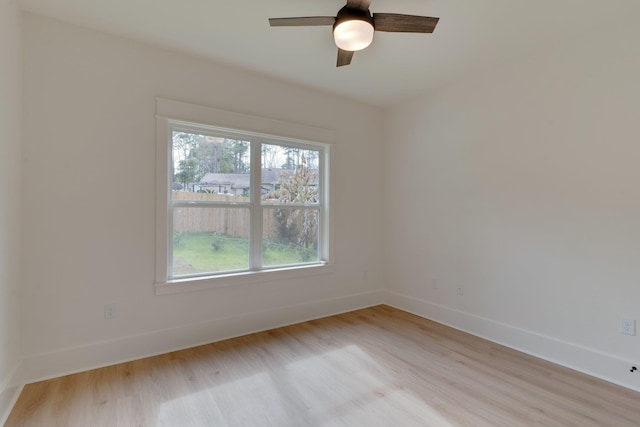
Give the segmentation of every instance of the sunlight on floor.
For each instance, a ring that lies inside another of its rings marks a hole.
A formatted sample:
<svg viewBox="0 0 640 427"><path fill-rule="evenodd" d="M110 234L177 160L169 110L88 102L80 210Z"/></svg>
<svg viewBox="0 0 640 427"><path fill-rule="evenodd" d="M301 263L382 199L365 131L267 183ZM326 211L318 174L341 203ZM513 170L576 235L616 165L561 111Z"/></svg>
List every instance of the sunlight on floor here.
<svg viewBox="0 0 640 427"><path fill-rule="evenodd" d="M188 395L162 404L158 413L157 426L198 425L198 421L207 420L207 425L256 426L305 426L309 425L336 426L388 426L392 425L454 427L431 406L410 390L394 384L392 372L377 363L355 344L317 356L272 366L270 370ZM238 400L244 402L246 410L242 411L225 412L225 408L236 408Z"/></svg>

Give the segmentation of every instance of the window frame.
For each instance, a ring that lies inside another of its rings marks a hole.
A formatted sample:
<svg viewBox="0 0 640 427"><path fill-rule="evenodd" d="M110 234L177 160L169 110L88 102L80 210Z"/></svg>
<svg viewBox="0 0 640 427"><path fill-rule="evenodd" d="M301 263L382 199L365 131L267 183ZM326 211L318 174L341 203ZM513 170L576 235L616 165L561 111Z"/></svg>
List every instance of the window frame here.
<svg viewBox="0 0 640 427"><path fill-rule="evenodd" d="M332 247L332 216L330 187L332 146L335 136L333 131L250 115L242 114L165 99L156 98L156 271L155 286L156 294L164 294L286 279L333 272ZM319 204L282 204L287 208L319 209L320 213L318 228L318 261L297 264L265 267L256 262L262 256L262 217L264 209L271 209L281 205L261 202L261 182L262 156L261 144L267 144L320 151ZM246 202L195 203L187 202L174 203L171 198L172 182L172 138L174 130L219 136L224 135L236 139L251 142L250 200ZM248 208L250 217L249 266L248 270L227 271L177 277L169 277L172 260L173 210L175 204L195 207L205 205ZM254 170L254 165L259 165L258 171Z"/></svg>

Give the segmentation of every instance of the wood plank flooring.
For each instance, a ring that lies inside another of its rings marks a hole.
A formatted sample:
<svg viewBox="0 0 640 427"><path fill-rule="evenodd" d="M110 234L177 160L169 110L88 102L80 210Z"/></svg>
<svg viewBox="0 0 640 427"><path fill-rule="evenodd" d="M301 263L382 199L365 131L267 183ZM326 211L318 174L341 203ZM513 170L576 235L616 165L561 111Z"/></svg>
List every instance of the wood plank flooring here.
<svg viewBox="0 0 640 427"><path fill-rule="evenodd" d="M24 389L5 426L76 426L80 427L109 426L296 426L378 426L491 427L544 426L613 427L640 426L640 394L541 360L384 305L211 344L28 385Z"/></svg>

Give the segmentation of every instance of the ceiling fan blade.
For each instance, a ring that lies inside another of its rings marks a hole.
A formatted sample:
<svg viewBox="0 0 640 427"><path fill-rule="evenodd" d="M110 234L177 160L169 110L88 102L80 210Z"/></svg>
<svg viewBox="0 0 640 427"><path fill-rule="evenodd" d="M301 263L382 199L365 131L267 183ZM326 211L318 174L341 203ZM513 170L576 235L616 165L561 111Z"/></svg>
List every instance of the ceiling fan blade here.
<svg viewBox="0 0 640 427"><path fill-rule="evenodd" d="M429 33L433 32L440 18L410 15L386 13L373 13L374 27L376 31L395 32Z"/></svg>
<svg viewBox="0 0 640 427"><path fill-rule="evenodd" d="M269 18L269 22L271 27L282 26L312 26L333 25L335 22L335 17L321 16L316 16L312 17L300 17L278 18Z"/></svg>
<svg viewBox="0 0 640 427"><path fill-rule="evenodd" d="M367 11L369 8L371 1L372 0L347 0L346 8L353 9Z"/></svg>
<svg viewBox="0 0 640 427"><path fill-rule="evenodd" d="M337 63L336 67L338 67L345 66L350 64L354 53L353 51L347 51L342 49L338 49Z"/></svg>

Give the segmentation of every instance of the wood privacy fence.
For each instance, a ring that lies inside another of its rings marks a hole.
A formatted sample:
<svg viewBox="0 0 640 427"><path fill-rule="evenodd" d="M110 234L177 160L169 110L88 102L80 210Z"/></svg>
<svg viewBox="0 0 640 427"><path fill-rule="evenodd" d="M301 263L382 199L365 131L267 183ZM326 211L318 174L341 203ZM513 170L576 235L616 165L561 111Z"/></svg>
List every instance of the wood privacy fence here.
<svg viewBox="0 0 640 427"><path fill-rule="evenodd" d="M212 232L237 237L248 237L249 225L249 207L216 207L212 208L192 207L179 207L174 210L173 222L174 232ZM229 202L238 201L238 196L210 193L196 193L180 191L172 191L172 200L191 201L224 201ZM265 237L277 237L275 215L263 215L263 233Z"/></svg>

